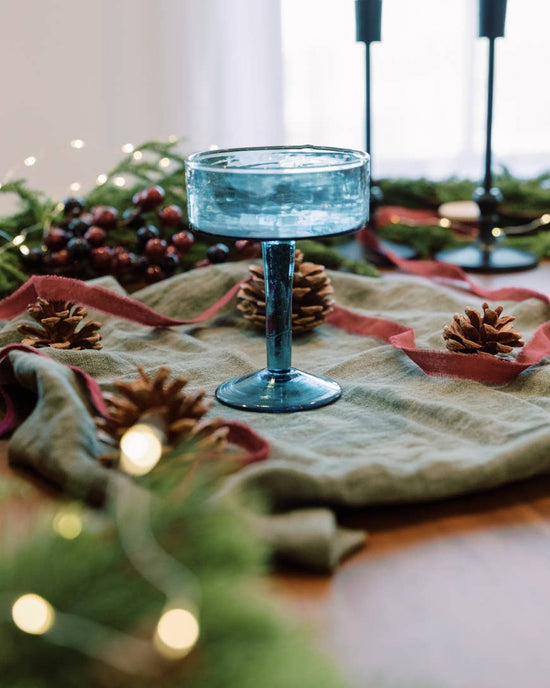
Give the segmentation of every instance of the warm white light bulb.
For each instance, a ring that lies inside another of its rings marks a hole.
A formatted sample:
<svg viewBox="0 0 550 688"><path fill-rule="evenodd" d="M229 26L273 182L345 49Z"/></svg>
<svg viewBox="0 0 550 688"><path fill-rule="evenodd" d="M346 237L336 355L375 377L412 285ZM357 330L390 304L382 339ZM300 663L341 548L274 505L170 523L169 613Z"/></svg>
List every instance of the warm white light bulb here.
<svg viewBox="0 0 550 688"><path fill-rule="evenodd" d="M19 234L13 238L12 243L14 246L18 246L22 244L25 240L25 235L21 234Z"/></svg>
<svg viewBox="0 0 550 688"><path fill-rule="evenodd" d="M160 168L165 168L169 167L171 162L169 158L165 157L164 157L160 159L158 164Z"/></svg>
<svg viewBox="0 0 550 688"><path fill-rule="evenodd" d="M23 161L25 166L29 167L35 165L37 161L37 158L34 156L29 156Z"/></svg>
<svg viewBox="0 0 550 688"><path fill-rule="evenodd" d="M96 185L99 185L97 186L104 184L107 180L108 178L106 174L99 174L96 178Z"/></svg>
<svg viewBox="0 0 550 688"><path fill-rule="evenodd" d="M178 137L177 136L172 134L168 137L168 141L171 143L174 143L178 141Z"/></svg>
<svg viewBox="0 0 550 688"><path fill-rule="evenodd" d="M132 153L134 150L134 145L131 143L127 143L121 146L121 148L122 152L127 153Z"/></svg>
<svg viewBox="0 0 550 688"><path fill-rule="evenodd" d="M124 177L122 176L115 176L113 180L113 184L118 187L123 187L126 185L126 181Z"/></svg>
<svg viewBox="0 0 550 688"><path fill-rule="evenodd" d="M451 221L447 218L441 218L439 221L439 225L443 228L450 228L451 226Z"/></svg>
<svg viewBox="0 0 550 688"><path fill-rule="evenodd" d="M498 227L496 227L491 230L491 234L495 237L500 237L503 233L502 229Z"/></svg>
<svg viewBox="0 0 550 688"><path fill-rule="evenodd" d="M63 538L71 540L79 536L82 531L82 519L77 513L66 510L57 513L53 520L52 525L53 529Z"/></svg>
<svg viewBox="0 0 550 688"><path fill-rule="evenodd" d="M142 152L138 150L133 152L132 158L137 161L141 160L143 157L143 156Z"/></svg>
<svg viewBox="0 0 550 688"><path fill-rule="evenodd" d="M122 469L128 473L139 476L144 475L153 469L160 459L162 454L162 443L163 435L158 429L147 423L138 423L130 428L122 437L120 443L121 452L120 463Z"/></svg>
<svg viewBox="0 0 550 688"><path fill-rule="evenodd" d="M24 256L28 256L30 253L30 249L25 244L21 244L19 248L20 253L24 255Z"/></svg>
<svg viewBox="0 0 550 688"><path fill-rule="evenodd" d="M546 224L550 223L550 214L543 214L540 219L542 224Z"/></svg>
<svg viewBox="0 0 550 688"><path fill-rule="evenodd" d="M55 614L51 605L42 597L36 594L25 594L17 599L12 607L12 618L17 627L24 632L31 634L45 634L51 627L55 619Z"/></svg>
<svg viewBox="0 0 550 688"><path fill-rule="evenodd" d="M71 191L76 192L80 190L81 188L81 184L78 182L72 182L69 187Z"/></svg>
<svg viewBox="0 0 550 688"><path fill-rule="evenodd" d="M70 146L75 149L81 149L85 147L85 142L81 139L74 139L70 141Z"/></svg>
<svg viewBox="0 0 550 688"><path fill-rule="evenodd" d="M199 637L200 631L198 620L192 612L186 609L180 608L175 608L167 611L161 616L156 629L154 641L158 651L166 657L171 658L180 658L189 653L196 643Z"/></svg>

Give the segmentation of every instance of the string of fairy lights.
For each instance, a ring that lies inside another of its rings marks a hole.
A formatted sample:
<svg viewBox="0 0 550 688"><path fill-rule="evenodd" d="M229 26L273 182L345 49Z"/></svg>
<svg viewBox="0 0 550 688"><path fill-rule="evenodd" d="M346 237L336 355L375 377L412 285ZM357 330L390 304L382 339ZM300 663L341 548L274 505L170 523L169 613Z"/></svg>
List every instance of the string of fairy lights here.
<svg viewBox="0 0 550 688"><path fill-rule="evenodd" d="M151 494L130 481L118 481L114 488L115 517L120 540L127 558L138 572L165 595L166 602L156 624L153 635L148 641L128 635L78 616L60 612L45 598L30 590L11 598L11 620L21 631L32 635L43 636L52 643L76 649L87 655L107 662L119 670L142 675L148 669L141 663L135 666L118 653L106 655L97 648L110 645L107 641L122 640L132 656L142 656L153 648L165 660L179 660L186 656L198 642L200 634L199 614L200 586L194 575L158 545L151 528ZM129 476L145 476L160 462L166 438L165 431L156 418L154 422L140 421L126 431L120 441L120 467ZM84 526L82 510L73 505L60 509L53 518L52 527L59 536L73 541L82 533Z"/></svg>
<svg viewBox="0 0 550 688"><path fill-rule="evenodd" d="M21 230L17 235L13 237L0 229L0 238L5 242L0 245L0 253L13 248L18 248L20 253L26 256L31 252L25 242L28 237L38 232L47 233L54 217L63 210L63 202L56 202L43 223L34 225ZM110 177L108 173L102 172L95 176L95 186L101 186L110 183L119 188L125 188L130 182L129 176L121 174L115 174ZM127 142L120 146L120 151L126 155L131 155L133 160L138 161L143 160L146 153L132 143ZM39 164L45 156L39 153L23 158L22 165L26 168L32 168ZM68 141L68 148L76 152L81 151L87 148L86 140L79 138ZM13 180L19 168L15 167L8 170L0 183L0 192L8 186L9 182ZM81 180L76 179L67 184L66 193L77 194L83 190L84 184ZM156 163L160 172L167 172L174 163L169 157L161 157ZM179 139L176 135L170 135L167 139L168 143L173 144L178 143ZM211 143L209 150L217 150L219 146Z"/></svg>
<svg viewBox="0 0 550 688"><path fill-rule="evenodd" d="M120 151L127 155L131 155L134 161L141 161L145 153L132 143L125 143L120 146ZM43 156L38 153L23 158L22 165L27 168L33 168L42 161ZM69 148L75 151L81 151L88 147L86 141L80 138L75 138L68 142ZM82 190L83 186L82 181L76 179L67 184L67 191L77 193ZM128 179L123 175L116 175L110 180L116 187L125 187L128 183ZM160 170L167 170L174 163L169 157L161 157L157 163ZM100 186L110 181L107 173L103 172L98 174L95 179L95 185ZM8 172L5 173L3 181L0 182L0 188L14 177L17 169L12 167ZM167 137L168 143L174 144L178 142L179 138L175 135L171 135ZM211 150L218 149L216 143L209 146Z"/></svg>
<svg viewBox="0 0 550 688"><path fill-rule="evenodd" d="M408 217L402 217L396 212L389 217L389 224L399 224L412 227L430 225L436 225L442 228L453 230L459 233L469 235L473 233L475 225L478 221L479 211L477 204L472 201L456 201L443 204L439 207L438 212L441 217L430 219L425 218L415 219ZM533 233L540 229L550 225L550 213L544 213L540 216L527 223L502 227L495 227L490 231L495 238L501 238L505 236L518 236Z"/></svg>

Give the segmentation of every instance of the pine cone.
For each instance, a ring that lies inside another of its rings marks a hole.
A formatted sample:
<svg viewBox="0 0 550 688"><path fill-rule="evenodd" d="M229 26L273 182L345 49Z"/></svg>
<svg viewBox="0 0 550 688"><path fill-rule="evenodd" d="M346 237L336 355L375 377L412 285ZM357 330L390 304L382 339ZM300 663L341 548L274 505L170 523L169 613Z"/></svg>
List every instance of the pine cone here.
<svg viewBox="0 0 550 688"><path fill-rule="evenodd" d="M521 338L521 333L512 329L515 317L510 315L502 316L503 307L499 306L494 309L489 308L488 303L483 303L483 315L473 309L465 308L466 317L460 314L455 314L453 320L450 325L445 326L443 333L447 349L457 352L466 353L476 353L486 355L508 354L516 347L523 347L524 343Z"/></svg>
<svg viewBox="0 0 550 688"><path fill-rule="evenodd" d="M147 375L142 367L138 367L139 377L132 382L116 381L115 388L119 394L105 394L104 399L109 411L109 417L99 417L95 419L100 439L112 444L118 445L123 434L141 418L148 414L160 416L166 425L168 443L172 445L185 439L195 438L201 446L217 451L225 448L228 429L220 419L203 420L212 402L204 399L205 392L201 390L188 392L182 391L188 381L185 377L176 378L166 385L170 372L167 367L161 367L152 378ZM106 462L111 463L111 457L107 456Z"/></svg>
<svg viewBox="0 0 550 688"><path fill-rule="evenodd" d="M101 336L98 331L103 324L94 320L83 325L80 330L75 330L87 315L87 311L85 307L65 301L54 300L50 301L39 297L36 302L28 305L27 310L30 316L42 326L42 329L29 324L18 325L18 332L27 336L22 340L23 344L37 348L49 346L53 348L78 350L85 349L101 349Z"/></svg>
<svg viewBox="0 0 550 688"><path fill-rule="evenodd" d="M303 253L296 249L293 280L292 319L292 330L294 334L306 332L320 325L332 309L333 301L332 295L334 290L326 273L323 266L308 262L303 262ZM265 330L266 318L265 287L263 266L251 265L250 270L251 282L242 286L237 295L239 302L237 307L246 319Z"/></svg>

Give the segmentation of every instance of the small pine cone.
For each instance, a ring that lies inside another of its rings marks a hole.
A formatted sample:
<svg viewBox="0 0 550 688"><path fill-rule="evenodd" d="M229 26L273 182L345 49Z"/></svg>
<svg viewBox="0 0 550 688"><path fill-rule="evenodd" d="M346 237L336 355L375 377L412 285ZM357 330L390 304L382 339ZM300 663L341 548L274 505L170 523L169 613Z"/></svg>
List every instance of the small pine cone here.
<svg viewBox="0 0 550 688"><path fill-rule="evenodd" d="M188 381L182 377L167 382L170 372L167 367L161 367L153 377L148 377L143 368L138 367L139 377L132 382L116 381L115 388L118 394L105 394L104 399L109 411L109 417L99 417L95 419L100 439L108 443L118 445L123 434L143 417L150 414L160 417L166 425L167 439L170 446L186 439L195 439L200 446L219 452L226 446L228 429L220 419L205 420L204 417L212 402L204 399L205 392L201 390L186 392L182 391Z"/></svg>
<svg viewBox="0 0 550 688"><path fill-rule="evenodd" d="M323 266L308 262L303 262L303 253L296 249L293 280L292 317L292 333L297 334L311 330L324 322L334 303L332 296L334 290ZM237 307L246 319L265 330L266 318L265 285L263 267L258 265L249 266L251 281L242 286L237 295L238 301Z"/></svg>
<svg viewBox="0 0 550 688"><path fill-rule="evenodd" d="M86 322L78 331L77 328L87 315L87 310L82 306L65 301L55 300L49 301L43 298L38 298L36 302L28 305L27 310L30 316L41 325L41 328L28 324L18 326L18 332L27 336L22 340L23 344L37 348L49 346L53 348L78 350L85 349L101 349L101 336L98 331L101 327L102 323L95 321Z"/></svg>
<svg viewBox="0 0 550 688"><path fill-rule="evenodd" d="M502 316L503 307L499 306L494 309L490 308L487 303L483 303L483 315L473 309L465 308L466 317L460 314L455 314L451 323L444 328L443 335L447 348L451 351L463 353L476 353L484 355L508 355L513 348L525 346L520 333L512 329L515 317L510 315Z"/></svg>

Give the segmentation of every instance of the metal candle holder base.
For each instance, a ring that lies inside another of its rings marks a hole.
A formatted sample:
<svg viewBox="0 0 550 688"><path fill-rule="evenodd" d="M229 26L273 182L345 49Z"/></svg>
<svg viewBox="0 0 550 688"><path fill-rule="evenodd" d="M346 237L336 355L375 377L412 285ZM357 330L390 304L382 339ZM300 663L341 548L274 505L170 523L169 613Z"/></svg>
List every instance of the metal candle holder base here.
<svg viewBox="0 0 550 688"><path fill-rule="evenodd" d="M534 255L512 248L494 245L490 246L484 246L478 241L463 248L453 249L440 252L436 255L436 259L442 261L456 265L468 271L498 273L528 270L537 266L538 260Z"/></svg>
<svg viewBox="0 0 550 688"><path fill-rule="evenodd" d="M439 252L434 257L438 260L453 264L470 271L499 273L532 269L537 266L538 260L536 256L530 253L509 247L499 246L493 233L498 217L497 212L499 202L503 199L498 189L492 188L488 191L482 188L475 191L474 198L480 208L480 233L477 241L462 248L452 249Z"/></svg>

